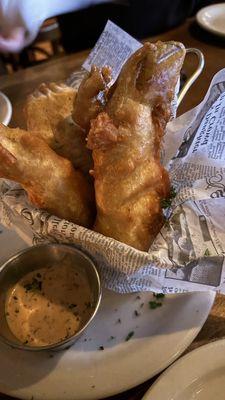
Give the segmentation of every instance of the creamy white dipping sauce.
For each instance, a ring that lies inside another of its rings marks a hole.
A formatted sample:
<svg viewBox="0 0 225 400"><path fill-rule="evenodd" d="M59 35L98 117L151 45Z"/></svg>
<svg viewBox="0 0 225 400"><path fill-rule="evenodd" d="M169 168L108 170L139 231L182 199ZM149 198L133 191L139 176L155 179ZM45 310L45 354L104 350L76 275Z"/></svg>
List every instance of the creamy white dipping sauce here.
<svg viewBox="0 0 225 400"><path fill-rule="evenodd" d="M75 270L72 266L66 264L61 266L52 266L45 268L41 268L26 275L15 284L10 291L7 296L5 307L6 317L8 325L12 333L23 343L32 346L43 346L57 343L74 335L85 323L89 318L92 311L92 304L91 291L87 281L83 275Z"/></svg>

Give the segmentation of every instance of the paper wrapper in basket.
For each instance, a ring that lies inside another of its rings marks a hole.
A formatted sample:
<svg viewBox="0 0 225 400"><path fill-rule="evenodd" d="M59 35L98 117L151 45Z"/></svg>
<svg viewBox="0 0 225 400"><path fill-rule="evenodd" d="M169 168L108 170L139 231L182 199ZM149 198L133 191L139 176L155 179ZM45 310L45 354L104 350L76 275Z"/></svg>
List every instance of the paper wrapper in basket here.
<svg viewBox="0 0 225 400"><path fill-rule="evenodd" d="M172 184L177 193L170 208L166 210L167 221L148 252L142 252L117 241L67 221L60 219L32 206L29 202L25 193L18 185L6 180L0 180L0 217L3 224L14 229L30 244L36 244L50 242L74 244L89 254L96 262L99 268L104 286L108 288L122 293L136 291L149 291L169 293L176 293L190 291L203 291L211 289L225 293L225 264L224 260L225 248L225 169L224 165L225 157L225 70L221 70L214 78L204 100L199 106L171 122L168 126L165 138L164 164L169 170Z"/></svg>

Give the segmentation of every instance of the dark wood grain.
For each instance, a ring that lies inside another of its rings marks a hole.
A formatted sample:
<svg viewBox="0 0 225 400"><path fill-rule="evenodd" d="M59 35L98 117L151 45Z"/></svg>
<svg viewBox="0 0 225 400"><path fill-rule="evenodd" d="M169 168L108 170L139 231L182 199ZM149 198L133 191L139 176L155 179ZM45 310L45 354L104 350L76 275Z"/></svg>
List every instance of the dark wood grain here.
<svg viewBox="0 0 225 400"><path fill-rule="evenodd" d="M181 114L186 111L197 105L202 99L207 90L211 80L214 74L225 66L225 41L220 38L214 37L200 29L193 19L176 28L163 34L151 38L151 40L177 40L183 42L186 47L195 47L201 50L205 56L205 66L204 71L198 80L189 91L179 109L177 114ZM11 99L13 106L13 117L10 125L24 127L23 104L26 96L42 82L49 81L60 81L66 79L74 70L78 70L89 52L83 52L61 57L47 63L18 72L11 76L5 76L0 78L0 89ZM216 301L206 322L201 331L197 337L187 350L189 351L208 342L225 337L225 303L224 296L218 295ZM135 388L113 397L107 400L140 400L154 380L152 379ZM189 76L196 65L196 61L193 56L188 56L185 61L184 70L185 74ZM1 400L13 399L5 395L0 395Z"/></svg>

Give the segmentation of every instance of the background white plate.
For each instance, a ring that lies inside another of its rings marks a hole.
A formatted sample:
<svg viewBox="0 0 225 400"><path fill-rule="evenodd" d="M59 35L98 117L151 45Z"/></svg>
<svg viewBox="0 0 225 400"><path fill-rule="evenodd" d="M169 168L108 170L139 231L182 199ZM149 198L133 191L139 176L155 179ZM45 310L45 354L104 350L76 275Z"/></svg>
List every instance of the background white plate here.
<svg viewBox="0 0 225 400"><path fill-rule="evenodd" d="M8 125L11 119L12 113L12 106L10 101L6 95L4 93L0 92L0 122L4 124L4 125Z"/></svg>
<svg viewBox="0 0 225 400"><path fill-rule="evenodd" d="M166 371L159 378L148 392L144 395L143 400L216 400L225 400L225 340L223 339L201 347L191 352L176 362Z"/></svg>
<svg viewBox="0 0 225 400"><path fill-rule="evenodd" d="M105 291L100 309L96 317L84 336L72 347L66 351L55 353L39 353L34 354L12 349L0 344L0 391L24 399L31 399L33 395L35 399L57 400L66 399L80 400L97 399L119 393L145 381L159 372L175 360L193 340L205 322L214 300L214 292L188 294L168 296L162 300L163 305L155 310L150 310L148 302L153 299L151 293L120 295L109 291ZM26 244L14 233L3 229L3 233L0 235L1 261L3 261ZM130 331L135 333L129 341L124 341ZM104 346L104 350L99 350L100 346ZM136 315L135 310L141 314Z"/></svg>
<svg viewBox="0 0 225 400"><path fill-rule="evenodd" d="M197 21L201 27L217 35L224 36L225 36L225 3L221 3L213 5L204 8L199 11L196 16L197 20Z"/></svg>

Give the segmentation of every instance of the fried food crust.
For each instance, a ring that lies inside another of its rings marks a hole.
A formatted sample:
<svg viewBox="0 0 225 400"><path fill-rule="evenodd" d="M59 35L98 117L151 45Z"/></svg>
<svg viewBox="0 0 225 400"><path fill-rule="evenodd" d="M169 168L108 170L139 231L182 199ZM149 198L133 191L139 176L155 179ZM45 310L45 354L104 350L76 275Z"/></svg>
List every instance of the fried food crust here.
<svg viewBox="0 0 225 400"><path fill-rule="evenodd" d="M80 169L85 176L89 177L89 170L92 165L92 160L91 153L86 146L86 134L82 128L74 123L71 117L74 101L77 94L74 89L64 84L51 83L47 84L43 83L39 87L35 92L28 97L24 108L27 124L27 129L31 132L45 140L48 144L56 153L69 160L73 163L74 167Z"/></svg>
<svg viewBox="0 0 225 400"><path fill-rule="evenodd" d="M100 113L92 122L88 138L88 147L93 151L94 167L92 173L95 179L95 189L97 209L97 217L94 230L144 251L148 250L150 245L163 224L163 215L161 205L161 199L166 198L170 191L169 175L160 162L161 147L166 125L172 115L172 103L185 52L184 46L180 43L172 42L164 43L158 42L154 44L148 42L132 56L125 64L112 90L112 96L107 105L104 112Z"/></svg>
<svg viewBox="0 0 225 400"><path fill-rule="evenodd" d="M52 214L86 227L92 226L93 218L94 199L90 195L90 190L89 185L81 173L73 168L71 162L56 154L48 145L44 140L28 132L18 128L12 129L0 124L0 176L20 183L27 192L30 200L34 205L47 211Z"/></svg>

